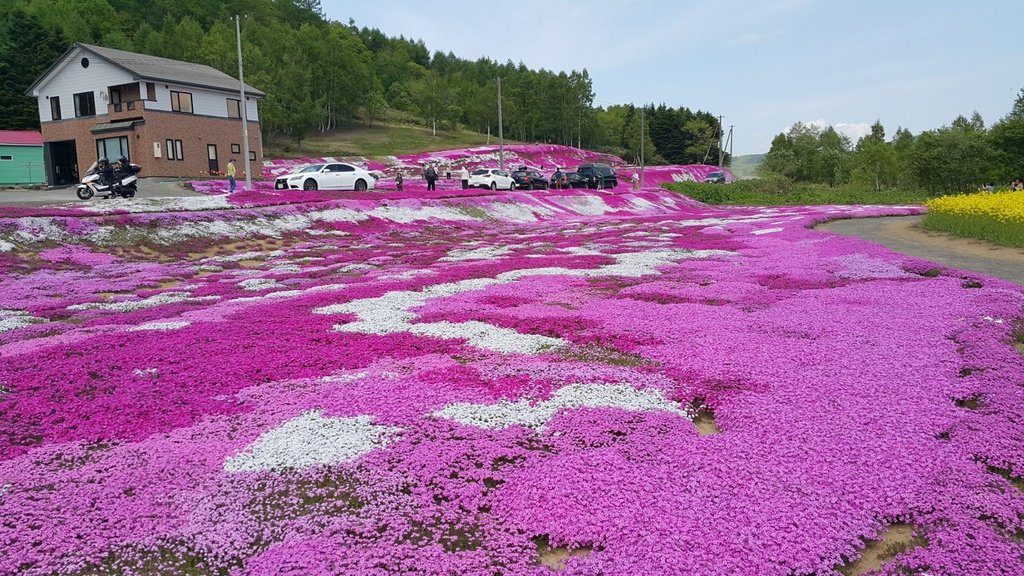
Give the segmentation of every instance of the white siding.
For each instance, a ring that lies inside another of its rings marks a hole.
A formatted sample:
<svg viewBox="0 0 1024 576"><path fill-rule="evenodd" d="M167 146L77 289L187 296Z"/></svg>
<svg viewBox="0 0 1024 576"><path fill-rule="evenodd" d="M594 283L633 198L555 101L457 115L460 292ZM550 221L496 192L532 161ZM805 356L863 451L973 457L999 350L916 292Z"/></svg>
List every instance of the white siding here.
<svg viewBox="0 0 1024 576"><path fill-rule="evenodd" d="M109 102L101 97L100 92L106 93L107 87L134 82L131 74L99 57L76 49L47 81L37 86L33 93L38 97L40 120L44 122L52 120L48 96L56 96L60 97L61 114L63 119L74 119L75 115L73 94L91 91L95 93L96 116L107 116L107 106ZM80 63L83 56L89 58L89 68L83 68Z"/></svg>
<svg viewBox="0 0 1024 576"><path fill-rule="evenodd" d="M170 91L192 93L193 114L225 118L228 118L227 105L227 99L239 99L240 94L208 90L196 87L175 85L173 84L157 83L157 102L147 102L147 108L166 111L171 111ZM257 99L247 95L247 118L251 121L258 121Z"/></svg>

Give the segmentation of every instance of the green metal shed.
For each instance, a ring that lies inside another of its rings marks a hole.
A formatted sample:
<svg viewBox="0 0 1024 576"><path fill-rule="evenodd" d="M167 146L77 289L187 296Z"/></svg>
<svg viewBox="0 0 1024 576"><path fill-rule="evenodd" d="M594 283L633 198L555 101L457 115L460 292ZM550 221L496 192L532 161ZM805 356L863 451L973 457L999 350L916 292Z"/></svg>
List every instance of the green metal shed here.
<svg viewBox="0 0 1024 576"><path fill-rule="evenodd" d="M34 131L8 131L0 130L0 186L17 186L42 185L46 183L42 136L40 132Z"/></svg>

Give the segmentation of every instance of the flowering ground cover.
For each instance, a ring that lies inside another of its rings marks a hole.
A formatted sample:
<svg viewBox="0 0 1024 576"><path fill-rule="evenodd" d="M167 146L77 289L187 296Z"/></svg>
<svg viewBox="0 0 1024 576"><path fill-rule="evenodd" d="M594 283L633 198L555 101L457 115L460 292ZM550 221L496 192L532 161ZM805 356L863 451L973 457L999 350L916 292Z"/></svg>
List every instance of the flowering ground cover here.
<svg viewBox="0 0 1024 576"><path fill-rule="evenodd" d="M928 212L921 225L928 229L949 232L961 236L977 238L1009 246L1024 247L1024 192L981 193L940 197L927 201Z"/></svg>
<svg viewBox="0 0 1024 576"><path fill-rule="evenodd" d="M1013 344L1024 339L1022 287L901 256L876 245L807 228L828 218L920 213L917 207L712 208L655 188L636 193L513 193L437 199L348 197L277 206L100 214L73 212L0 221L0 574L363 574L743 574L774 575L851 573L869 541L900 534L905 538L885 551L882 574L1021 574L1024 551L1024 359Z"/></svg>

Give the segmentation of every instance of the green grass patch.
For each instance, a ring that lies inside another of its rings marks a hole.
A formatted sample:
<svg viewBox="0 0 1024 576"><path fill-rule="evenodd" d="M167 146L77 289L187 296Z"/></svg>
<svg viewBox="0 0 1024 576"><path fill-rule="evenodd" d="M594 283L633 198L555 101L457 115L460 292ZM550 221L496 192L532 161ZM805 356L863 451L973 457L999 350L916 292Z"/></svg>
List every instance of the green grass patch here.
<svg viewBox="0 0 1024 576"><path fill-rule="evenodd" d="M1024 247L1024 228L1019 223L1010 221L1001 221L995 218L981 215L956 214L932 211L928 211L922 219L922 227L927 230L950 233L959 236L978 239L1001 245L1015 247Z"/></svg>
<svg viewBox="0 0 1024 576"><path fill-rule="evenodd" d="M431 129L419 126L399 124L379 124L372 126L353 124L337 130L321 134L312 133L300 143L285 139L268 141L265 145L265 156L272 158L295 158L325 156L359 156L374 157L415 153L487 145L488 135L466 130L438 130L436 136ZM498 145L497 135L491 135L490 144ZM513 143L506 139L506 144Z"/></svg>
<svg viewBox="0 0 1024 576"><path fill-rule="evenodd" d="M833 187L824 184L792 183L788 179L777 177L766 177L757 179L741 180L728 184L707 184L691 182L672 183L663 185L668 189L707 204L716 205L776 206L791 205L827 205L838 204L861 205L865 204L882 205L922 205L929 197L922 191L873 190L849 185Z"/></svg>

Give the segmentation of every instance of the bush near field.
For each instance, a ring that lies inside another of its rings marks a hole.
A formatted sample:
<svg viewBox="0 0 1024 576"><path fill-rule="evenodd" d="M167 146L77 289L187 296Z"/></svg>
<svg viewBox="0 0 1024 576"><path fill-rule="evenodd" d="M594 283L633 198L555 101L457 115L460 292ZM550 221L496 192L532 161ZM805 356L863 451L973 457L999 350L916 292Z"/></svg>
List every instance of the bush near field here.
<svg viewBox="0 0 1024 576"><path fill-rule="evenodd" d="M825 184L805 183L795 183L782 176L771 175L764 178L741 180L728 184L707 184L692 182L666 183L665 188L708 204L717 205L744 205L765 206L788 205L870 204L879 205L919 205L927 201L928 195L922 191L876 190L855 185L829 186Z"/></svg>
<svg viewBox="0 0 1024 576"><path fill-rule="evenodd" d="M928 201L926 205L928 210L922 221L922 226L929 230L942 231L961 236L980 239L1007 246L1024 247L1024 192L1003 192L1001 193L980 193L939 197Z"/></svg>

